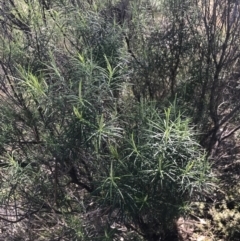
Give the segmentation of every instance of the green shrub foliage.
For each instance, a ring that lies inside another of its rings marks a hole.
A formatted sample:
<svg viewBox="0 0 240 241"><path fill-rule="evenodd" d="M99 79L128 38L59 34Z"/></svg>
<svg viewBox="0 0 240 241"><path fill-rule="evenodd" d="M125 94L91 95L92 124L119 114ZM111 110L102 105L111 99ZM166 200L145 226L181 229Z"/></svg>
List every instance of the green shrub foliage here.
<svg viewBox="0 0 240 241"><path fill-rule="evenodd" d="M6 231L6 240L86 240L131 240L153 240L164 239L173 230L176 219L187 212L191 201L204 199L204 194L211 189L212 174L207 156L215 148L220 129L238 114L240 106L237 101L239 74L239 15L229 16L239 7L230 1L201 1L139 1L135 0L107 1L51 1L0 1L1 22L0 47L0 142L1 170L0 199L1 207L0 218L2 226L12 223L14 232ZM202 145L208 148L207 154L199 144L199 138Z"/></svg>
<svg viewBox="0 0 240 241"><path fill-rule="evenodd" d="M118 208L119 218L130 219L139 226L143 233L147 233L149 236L158 234L160 236L173 225L173 220L186 211L187 203L192 197L196 197L196 191L205 190L211 186L207 183L210 178L210 167L200 147L195 140L193 129L189 128L189 120L185 118L179 113L174 105L169 107L164 110L160 110L154 103L142 103L135 106L134 114L129 113L127 116L127 121L130 125L125 128L124 138L119 145L114 144L109 147L112 156L109 162L108 176L104 178L101 185L98 189L103 197L103 203L111 207L113 211Z"/></svg>

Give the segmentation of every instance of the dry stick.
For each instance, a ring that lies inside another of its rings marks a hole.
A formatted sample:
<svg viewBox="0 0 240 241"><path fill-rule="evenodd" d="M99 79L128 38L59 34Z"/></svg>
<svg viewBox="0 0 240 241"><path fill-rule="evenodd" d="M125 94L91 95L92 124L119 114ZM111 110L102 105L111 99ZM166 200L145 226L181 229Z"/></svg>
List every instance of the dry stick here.
<svg viewBox="0 0 240 241"><path fill-rule="evenodd" d="M220 126L221 126L233 117L236 112L240 110L240 105L239 105L235 107L228 115L223 118L219 125Z"/></svg>
<svg viewBox="0 0 240 241"><path fill-rule="evenodd" d="M225 135L219 140L222 141L227 138L229 137L233 134L238 130L240 129L240 125L238 126Z"/></svg>
<svg viewBox="0 0 240 241"><path fill-rule="evenodd" d="M0 215L0 220L2 220L6 222L13 223L17 223L27 218L30 218L28 217L40 211L42 207L41 207L36 210L29 213L25 213L23 216L18 219L14 220L10 220L1 216Z"/></svg>
<svg viewBox="0 0 240 241"><path fill-rule="evenodd" d="M240 105L237 106L226 116L221 120L218 126L219 127L220 127L228 121L234 116L234 114L240 110ZM210 130L204 139L205 140L213 134L215 130L215 128L214 128ZM225 140L225 137L224 138Z"/></svg>
<svg viewBox="0 0 240 241"><path fill-rule="evenodd" d="M125 40L127 45L127 49L128 53L130 53L131 56L137 63L138 64L142 67L145 68L145 66L137 59L135 55L131 49L130 45L130 41L128 37L126 36L125 35Z"/></svg>
<svg viewBox="0 0 240 241"><path fill-rule="evenodd" d="M55 170L54 177L55 175L54 180L54 203L57 207L58 206L57 203L57 191L58 177L58 167L57 163L58 165L57 160L57 158L55 158Z"/></svg>

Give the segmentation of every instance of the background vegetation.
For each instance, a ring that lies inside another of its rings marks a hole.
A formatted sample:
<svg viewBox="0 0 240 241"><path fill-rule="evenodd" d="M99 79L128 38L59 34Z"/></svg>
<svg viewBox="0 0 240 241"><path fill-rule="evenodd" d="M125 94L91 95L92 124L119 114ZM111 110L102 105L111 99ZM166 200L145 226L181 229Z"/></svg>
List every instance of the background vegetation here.
<svg viewBox="0 0 240 241"><path fill-rule="evenodd" d="M0 45L0 151L0 173L2 182L0 188L0 237L5 240L200 240L239 240L240 228L238 186L239 171L238 153L239 105L240 7L238 1L226 0L158 0L104 0L98 1L40 0L0 1L1 24ZM195 229L184 226L187 219Z"/></svg>

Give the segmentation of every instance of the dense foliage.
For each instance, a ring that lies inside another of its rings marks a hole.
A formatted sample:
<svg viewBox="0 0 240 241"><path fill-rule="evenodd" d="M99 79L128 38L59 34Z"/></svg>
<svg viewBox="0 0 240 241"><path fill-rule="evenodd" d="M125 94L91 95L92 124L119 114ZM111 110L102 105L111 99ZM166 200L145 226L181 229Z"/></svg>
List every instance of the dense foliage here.
<svg viewBox="0 0 240 241"><path fill-rule="evenodd" d="M155 1L133 0L111 1L91 1L13 0L0 2L1 21L0 48L1 97L0 102L0 146L1 154L0 173L2 181L0 185L0 214L1 226L7 229L1 234L5 240L174 240L176 233L176 219L191 212L191 202L205 202L213 185L213 176L209 157L215 157L219 143L234 134L239 126L225 134L230 120L237 120L240 105L237 100L239 93L239 22L240 18L238 3L228 0L199 1L181 0Z"/></svg>

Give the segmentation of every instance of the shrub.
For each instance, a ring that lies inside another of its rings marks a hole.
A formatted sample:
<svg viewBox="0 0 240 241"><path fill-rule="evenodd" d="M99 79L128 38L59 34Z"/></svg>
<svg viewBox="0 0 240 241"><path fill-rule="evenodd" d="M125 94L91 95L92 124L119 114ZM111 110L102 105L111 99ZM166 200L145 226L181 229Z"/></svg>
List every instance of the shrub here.
<svg viewBox="0 0 240 241"><path fill-rule="evenodd" d="M151 53L146 57L147 64L142 68L146 49L145 35L141 38L142 27L147 25L143 21L144 16L150 16L147 8L142 3L138 9L141 14L136 18L138 11L134 11L132 21L118 23L114 17L104 16L110 6L102 2L94 4L90 1L21 1L22 5L10 1L0 5L1 11L4 15L1 27L1 70L3 74L1 81L0 116L1 181L0 203L5 213L1 213L2 226L11 222L14 232L8 230L6 239L43 240L53 240L61 238L67 240L112 240L119 237L120 231L111 228L114 223L122 225L148 240L163 238L172 229L175 219L185 211L191 198L198 198L202 189L207 190L210 176L210 167L203 151L196 141L194 131L188 118L179 112L175 102L170 106L165 98L175 94L176 72L167 77L167 85L161 85L168 73L168 65L179 53L175 47L173 55L169 57L169 48L165 48L167 56L162 58L163 64L158 66L158 70L164 69L158 86L158 71L152 73L149 67L162 53L157 53L156 58L152 58L155 48L153 43ZM167 94L157 98L157 93L150 94L153 87L166 89ZM140 86L140 90L150 87L145 93L135 93ZM149 42L154 43L156 35L150 35ZM173 63L172 69L180 67L179 63ZM178 21L178 29L183 30ZM132 36L130 30L136 30ZM148 73L142 75L142 70ZM138 87L138 80L142 83Z"/></svg>
<svg viewBox="0 0 240 241"><path fill-rule="evenodd" d="M124 140L113 145L109 146L111 157L108 166L108 176L103 178L101 186L97 190L101 193L102 201L102 205L107 205L111 208L112 212L118 210L119 219L123 219L127 222L134 222L148 240L156 240L156 237L163 237L173 228L175 220L186 211L187 205L191 198L196 198L201 191L210 188L209 182L210 178L210 166L201 148L195 139L194 132L189 126L189 120L180 114L174 104L163 111L162 111L153 103L142 103L136 105L133 114L127 113L126 121L128 124L124 130Z"/></svg>

